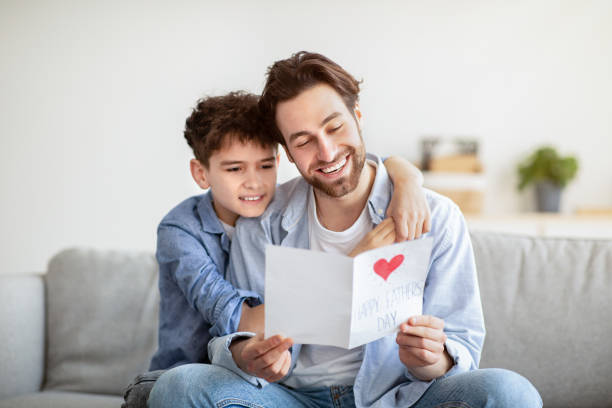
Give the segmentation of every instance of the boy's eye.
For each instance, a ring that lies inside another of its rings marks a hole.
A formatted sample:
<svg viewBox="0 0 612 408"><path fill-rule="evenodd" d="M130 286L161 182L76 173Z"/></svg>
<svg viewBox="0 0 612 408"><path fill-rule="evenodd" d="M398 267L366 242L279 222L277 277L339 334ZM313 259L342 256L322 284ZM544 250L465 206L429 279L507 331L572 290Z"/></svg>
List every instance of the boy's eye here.
<svg viewBox="0 0 612 408"><path fill-rule="evenodd" d="M274 165L270 164L266 164L262 165L262 168L265 169L270 169L274 168Z"/></svg>
<svg viewBox="0 0 612 408"><path fill-rule="evenodd" d="M240 168L238 167L230 167L232 168L227 168L226 171L231 172L236 172L240 170Z"/></svg>

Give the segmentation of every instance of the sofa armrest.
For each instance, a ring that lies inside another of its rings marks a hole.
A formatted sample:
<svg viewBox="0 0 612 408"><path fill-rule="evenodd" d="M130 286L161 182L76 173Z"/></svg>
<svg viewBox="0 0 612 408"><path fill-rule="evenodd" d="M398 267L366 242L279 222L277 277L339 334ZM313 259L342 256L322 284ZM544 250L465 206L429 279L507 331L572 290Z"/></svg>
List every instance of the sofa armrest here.
<svg viewBox="0 0 612 408"><path fill-rule="evenodd" d="M0 372L0 400L16 395L40 390L43 378L44 366L45 322L45 305L44 276L39 274L0 274L0 364L2 368Z"/></svg>

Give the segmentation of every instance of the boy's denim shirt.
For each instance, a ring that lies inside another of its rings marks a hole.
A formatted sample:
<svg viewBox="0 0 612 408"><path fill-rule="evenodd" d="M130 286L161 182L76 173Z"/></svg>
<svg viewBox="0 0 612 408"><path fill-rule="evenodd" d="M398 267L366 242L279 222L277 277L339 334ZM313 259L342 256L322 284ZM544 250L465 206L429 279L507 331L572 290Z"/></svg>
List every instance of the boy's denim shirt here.
<svg viewBox="0 0 612 408"><path fill-rule="evenodd" d="M432 213L432 227L428 235L434 240L424 294L423 314L437 316L445 321L446 349L455 362L445 377L478 368L485 333L482 309L472 248L464 219L457 206L448 199L426 189L426 197ZM239 221L231 251L231 260L228 280L237 287L252 290L264 297L264 277L265 245L270 244L309 249L307 206L310 185L300 177L278 188L274 201L259 219L243 219ZM358 407L404 407L412 405L422 396L431 383L421 381L412 376L399 359L396 335L390 335L365 345L363 361L354 383L355 402ZM377 173L367 204L370 217L375 225L382 221L392 194L392 185L383 164L375 155L367 156L378 163ZM209 345L209 354L213 363L221 365L232 370L248 381L259 386L266 386L265 380L250 376L239 369L234 362L228 347L233 337L253 334L235 333L228 336L213 339ZM292 349L292 371L295 366L301 345L294 345Z"/></svg>
<svg viewBox="0 0 612 408"><path fill-rule="evenodd" d="M159 281L160 301L158 349L151 361L150 370L166 369L183 364L209 362L206 345L212 336L218 336L236 332L240 319L242 302L249 297L254 305L260 303L256 294L246 291L237 290L224 279L229 256L230 242L213 208L211 191L207 193L186 199L167 214L159 224L156 256L159 266Z"/></svg>

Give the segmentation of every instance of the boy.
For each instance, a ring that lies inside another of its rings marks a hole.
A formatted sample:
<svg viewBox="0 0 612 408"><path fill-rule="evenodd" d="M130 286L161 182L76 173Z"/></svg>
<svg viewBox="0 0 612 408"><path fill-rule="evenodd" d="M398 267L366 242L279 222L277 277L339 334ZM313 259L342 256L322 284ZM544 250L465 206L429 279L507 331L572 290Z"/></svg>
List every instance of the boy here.
<svg viewBox="0 0 612 408"><path fill-rule="evenodd" d="M189 363L208 363L207 344L211 336L219 336L238 331L263 332L263 308L256 306L262 302L257 293L236 289L224 279L229 257L229 249L235 223L238 217L256 217L261 215L274 195L279 157L275 142L261 123L257 96L241 92L234 92L224 96L203 98L186 121L184 136L196 157L189 162L193 180L203 189L211 189L207 193L185 200L167 214L159 225L156 257L160 268L159 285L161 297L159 329L159 346L151 362L150 370L163 370ZM418 237L429 228L428 210L420 188L422 178L420 172L403 160L391 159L386 163L392 174L396 174L398 203L391 215L403 225L395 228L399 239ZM371 247L392 243L396 235L380 228L358 245L357 252ZM142 404L152 384L162 371L136 379L148 383L142 393L128 388L125 401L138 399ZM418 216L410 218L401 209L407 207Z"/></svg>

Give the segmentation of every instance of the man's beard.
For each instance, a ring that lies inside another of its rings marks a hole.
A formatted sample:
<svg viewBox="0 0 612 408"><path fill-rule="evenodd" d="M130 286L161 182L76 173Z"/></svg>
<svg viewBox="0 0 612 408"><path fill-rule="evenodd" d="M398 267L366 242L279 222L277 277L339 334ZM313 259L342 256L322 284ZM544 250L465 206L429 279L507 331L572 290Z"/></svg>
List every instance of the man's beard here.
<svg viewBox="0 0 612 408"><path fill-rule="evenodd" d="M341 197L355 190L359 182L365 162L365 148L363 142L357 149L350 147L345 151L338 155L332 162L336 161L341 157L350 155L350 160L351 170L348 177L343 177L330 183L326 183L322 180L316 177L309 177L303 174L302 175L306 181L316 189L322 192L328 196L336 198ZM316 165L316 167L320 167L326 163L321 163Z"/></svg>

